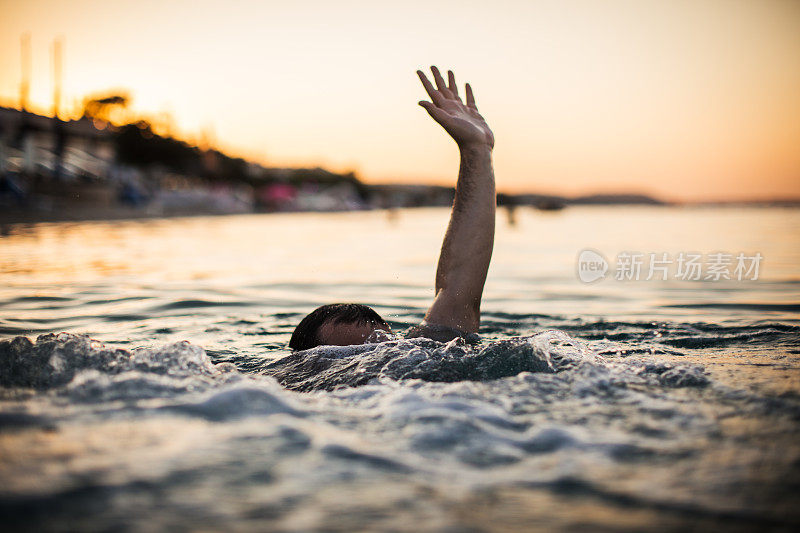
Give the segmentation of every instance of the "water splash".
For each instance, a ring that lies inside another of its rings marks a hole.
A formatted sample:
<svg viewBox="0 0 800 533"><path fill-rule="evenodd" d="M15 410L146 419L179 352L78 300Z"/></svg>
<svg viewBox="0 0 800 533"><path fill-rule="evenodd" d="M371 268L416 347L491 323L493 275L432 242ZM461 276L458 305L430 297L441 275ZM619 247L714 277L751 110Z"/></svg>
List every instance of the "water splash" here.
<svg viewBox="0 0 800 533"><path fill-rule="evenodd" d="M732 501L750 509L731 518L750 525L774 516L772 505L786 485L776 483L770 493L730 496L735 480L722 483L717 495L691 496L697 483L691 473L700 469L702 485L730 468L706 443L727 431L721 421L727 417L792 417L798 413L796 402L766 405L762 399L717 385L701 366L654 359L650 356L602 357L583 342L557 329L473 345L456 340L444 344L425 339L398 339L352 347L319 347L265 363L257 371L242 372L231 363L214 364L203 348L186 342L133 350L111 349L84 336L63 334L0 341L0 384L6 401L0 421L0 439L10 459L0 466L0 510L55 508L54 515L80 521L81 510L101 504L92 515L92 525L120 526L119 517L135 516L134 505L156 488L175 502L192 500L198 523L225 529L252 515L276 529L302 509L331 506L369 523L364 504L396 518L425 515L413 487L457 501L507 492L536 501L536 493L572 495L604 502L618 517L630 512L696 509L702 519L720 524ZM750 449L764 445L756 432L735 444L746 459ZM153 515L147 519L161 526L176 525L174 515ZM786 460L800 456L798 448L786 447ZM325 499L330 494L349 494L347 501ZM670 481L653 491L654 476ZM413 502L411 510L396 512L402 501ZM450 517L433 515L445 525L454 525ZM375 486L374 494L358 492L365 486ZM537 514L560 518L537 506ZM273 510L268 519L260 515L266 507ZM397 489L397 499L386 495Z"/></svg>

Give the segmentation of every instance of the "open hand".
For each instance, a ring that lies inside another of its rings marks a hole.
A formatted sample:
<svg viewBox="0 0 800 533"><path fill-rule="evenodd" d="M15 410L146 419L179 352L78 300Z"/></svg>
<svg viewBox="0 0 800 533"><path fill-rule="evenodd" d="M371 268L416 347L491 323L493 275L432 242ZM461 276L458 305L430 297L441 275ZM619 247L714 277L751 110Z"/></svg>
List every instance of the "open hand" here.
<svg viewBox="0 0 800 533"><path fill-rule="evenodd" d="M419 105L425 108L434 120L441 125L462 149L475 146L493 148L494 144L494 136L484 119L478 112L472 90L468 82L465 87L466 95L466 104L462 102L458 92L453 71L448 71L448 85L446 85L437 67L433 66L431 68L437 88L433 86L422 71L417 71L421 81L432 102L420 101Z"/></svg>

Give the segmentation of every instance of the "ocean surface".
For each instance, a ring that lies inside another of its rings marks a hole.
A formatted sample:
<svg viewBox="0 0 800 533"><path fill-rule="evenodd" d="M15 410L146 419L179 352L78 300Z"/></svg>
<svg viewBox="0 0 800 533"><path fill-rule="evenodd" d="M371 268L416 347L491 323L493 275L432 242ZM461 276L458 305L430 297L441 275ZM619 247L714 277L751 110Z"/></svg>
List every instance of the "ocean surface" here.
<svg viewBox="0 0 800 533"><path fill-rule="evenodd" d="M4 530L80 531L316 531L709 530L796 530L800 525L800 210L771 208L577 207L554 213L517 209L514 223L499 211L494 256L483 299L482 343L474 345L395 337L356 348L318 348L294 355L286 347L293 328L304 315L323 303L355 301L373 306L399 334L420 321L432 298L435 264L448 216L446 209L310 214L278 214L4 226L0 238L0 518ZM649 280L646 260L639 280L615 279L623 255L637 252L675 259L682 253L731 254L730 279L712 279L682 280L673 270ZM609 260L607 278L588 284L579 280L577 258L587 248ZM757 280L735 278L735 255L761 255Z"/></svg>

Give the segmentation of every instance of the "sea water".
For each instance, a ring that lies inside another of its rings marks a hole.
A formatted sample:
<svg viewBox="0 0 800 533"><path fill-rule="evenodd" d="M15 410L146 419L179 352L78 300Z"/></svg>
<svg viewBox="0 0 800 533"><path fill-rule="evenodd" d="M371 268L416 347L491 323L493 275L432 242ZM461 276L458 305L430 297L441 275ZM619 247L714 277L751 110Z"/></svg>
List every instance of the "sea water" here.
<svg viewBox="0 0 800 533"><path fill-rule="evenodd" d="M764 208L572 208L555 214L519 209L513 225L499 212L495 252L483 300L482 341L478 344L401 338L404 330L420 321L432 297L434 268L448 213L443 209L327 214L290 214L7 226L0 240L0 517L7 527L31 530L396 530L400 531L575 530L793 529L800 522L800 210ZM285 346L296 323L316 306L340 300L370 304L389 322L395 335L380 342L349 348L318 348L294 355ZM666 278L615 280L615 258L634 252L676 257L681 253L763 255L757 280ZM579 280L577 258L587 248L610 260L607 278L588 284Z"/></svg>

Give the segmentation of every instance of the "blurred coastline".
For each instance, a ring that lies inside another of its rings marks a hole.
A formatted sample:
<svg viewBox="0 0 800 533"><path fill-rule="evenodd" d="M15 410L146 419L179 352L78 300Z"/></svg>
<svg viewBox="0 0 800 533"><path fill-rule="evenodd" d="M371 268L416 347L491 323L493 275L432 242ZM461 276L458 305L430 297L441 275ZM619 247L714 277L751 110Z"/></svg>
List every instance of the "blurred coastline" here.
<svg viewBox="0 0 800 533"><path fill-rule="evenodd" d="M320 212L440 206L450 206L454 191L452 187L418 184L366 184L353 173L337 173L321 168L274 168L231 156L209 146L199 146L157 131L152 124L142 118L120 124L112 119L114 108L126 105L126 96L114 95L85 101L81 119L63 120L8 107L0 107L0 223L77 220L138 218L267 212ZM662 200L639 194L613 194L567 197L532 193L512 195L500 192L497 203L508 210L510 219L517 206L556 211L571 205L669 205ZM800 200L757 201L760 205L799 206Z"/></svg>

